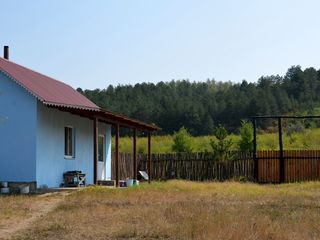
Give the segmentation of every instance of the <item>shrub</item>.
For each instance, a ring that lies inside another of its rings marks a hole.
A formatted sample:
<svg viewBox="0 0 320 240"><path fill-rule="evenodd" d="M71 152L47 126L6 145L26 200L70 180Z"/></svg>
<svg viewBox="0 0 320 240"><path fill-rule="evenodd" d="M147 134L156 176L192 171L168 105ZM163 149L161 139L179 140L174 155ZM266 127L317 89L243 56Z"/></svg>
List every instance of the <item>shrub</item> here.
<svg viewBox="0 0 320 240"><path fill-rule="evenodd" d="M217 160L219 161L223 161L230 160L231 156L230 154L229 154L233 144L231 139L227 139L228 133L226 129L221 125L220 125L214 130L214 134L217 140L210 139L210 145L214 153Z"/></svg>
<svg viewBox="0 0 320 240"><path fill-rule="evenodd" d="M244 120L241 121L240 134L240 140L238 144L240 150L243 151L247 152L248 151L253 151L253 137L254 139L253 132L253 127L251 122Z"/></svg>
<svg viewBox="0 0 320 240"><path fill-rule="evenodd" d="M186 128L182 127L181 127L178 132L175 132L174 135L173 139L174 143L173 142L172 150L175 152L192 152L192 138Z"/></svg>

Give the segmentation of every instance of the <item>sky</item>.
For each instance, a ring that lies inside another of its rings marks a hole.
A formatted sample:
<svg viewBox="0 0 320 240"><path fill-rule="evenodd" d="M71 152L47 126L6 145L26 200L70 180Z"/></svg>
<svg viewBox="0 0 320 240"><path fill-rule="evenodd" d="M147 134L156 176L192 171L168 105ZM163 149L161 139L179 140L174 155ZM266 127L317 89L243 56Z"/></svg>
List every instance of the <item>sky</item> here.
<svg viewBox="0 0 320 240"><path fill-rule="evenodd" d="M192 81L204 81L208 80L240 82L244 79L252 83L263 75L284 75L290 66L299 64L302 68L311 67L320 68L320 13L320 1L316 0L89 0L27 0L0 0L0 47L10 45L10 60L69 84L75 88L80 87L84 89L103 89L110 85L120 85L150 82L170 81L174 79L188 79Z"/></svg>

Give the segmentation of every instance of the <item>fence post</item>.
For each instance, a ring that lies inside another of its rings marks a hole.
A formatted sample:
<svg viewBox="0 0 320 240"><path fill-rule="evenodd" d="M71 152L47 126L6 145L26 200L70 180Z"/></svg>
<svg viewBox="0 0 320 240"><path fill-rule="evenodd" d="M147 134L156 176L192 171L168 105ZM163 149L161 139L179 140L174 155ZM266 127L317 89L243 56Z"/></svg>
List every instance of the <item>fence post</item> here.
<svg viewBox="0 0 320 240"><path fill-rule="evenodd" d="M151 153L151 132L148 132L148 173L149 177L148 182L151 183L152 176L151 163L152 158Z"/></svg>
<svg viewBox="0 0 320 240"><path fill-rule="evenodd" d="M257 136L256 130L257 126L256 123L256 119L254 118L252 118L253 130L253 153L254 169L254 178L257 183L259 180L259 171L258 166L257 149Z"/></svg>
<svg viewBox="0 0 320 240"><path fill-rule="evenodd" d="M278 123L279 141L279 146L280 154L279 165L280 175L279 179L280 183L284 183L285 177L285 167L284 160L283 147L282 130L282 120L280 116L278 119Z"/></svg>
<svg viewBox="0 0 320 240"><path fill-rule="evenodd" d="M137 163L137 153L136 149L137 145L137 130L135 127L133 130L133 179L137 179L138 168Z"/></svg>

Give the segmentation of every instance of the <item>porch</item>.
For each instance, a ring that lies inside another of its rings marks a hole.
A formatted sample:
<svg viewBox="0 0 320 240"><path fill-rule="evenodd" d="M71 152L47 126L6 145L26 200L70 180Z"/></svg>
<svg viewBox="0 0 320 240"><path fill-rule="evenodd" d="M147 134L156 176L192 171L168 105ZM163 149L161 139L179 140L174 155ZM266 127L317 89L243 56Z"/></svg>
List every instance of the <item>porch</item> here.
<svg viewBox="0 0 320 240"><path fill-rule="evenodd" d="M137 135L141 132L147 135L148 140L147 143L148 147L147 154L148 157L147 172L149 176L149 184L152 179L152 175L150 169L152 169L152 163L151 159L152 149L152 134L157 131L161 129L155 125L149 124L127 117L126 116L101 109L98 111L93 111L81 109L76 109L64 107L54 107L61 111L67 112L83 117L88 118L93 121L93 159L93 183L97 184L99 180L99 171L98 167L99 161L99 123L103 123L110 124L115 137L114 158L113 174L112 178L115 182L115 186L118 187L120 179L120 163L119 165L120 157L119 147L120 141L120 129L122 128L131 129L133 138L132 159L132 163L131 161L133 171L132 175L134 180L138 178L137 145Z"/></svg>

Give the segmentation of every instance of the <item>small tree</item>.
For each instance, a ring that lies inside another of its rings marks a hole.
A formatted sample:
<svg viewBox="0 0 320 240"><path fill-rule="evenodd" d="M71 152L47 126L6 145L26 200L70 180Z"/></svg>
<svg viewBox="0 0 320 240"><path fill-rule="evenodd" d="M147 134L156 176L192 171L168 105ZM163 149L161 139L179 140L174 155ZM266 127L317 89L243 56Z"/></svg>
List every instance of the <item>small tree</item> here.
<svg viewBox="0 0 320 240"><path fill-rule="evenodd" d="M226 129L221 125L219 125L214 131L214 136L215 136L217 140L210 139L210 145L218 161L224 161L229 160L229 156L230 157L228 154L230 151L233 144L231 139L227 139L228 133Z"/></svg>
<svg viewBox="0 0 320 240"><path fill-rule="evenodd" d="M175 132L174 135L173 139L174 143L172 147L172 150L175 152L192 152L192 140L191 136L188 132L186 128L182 127L181 127L178 132Z"/></svg>
<svg viewBox="0 0 320 240"><path fill-rule="evenodd" d="M253 127L251 122L244 120L241 121L240 134L240 140L238 144L240 150L243 151L247 152L249 151L253 151Z"/></svg>

